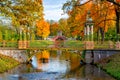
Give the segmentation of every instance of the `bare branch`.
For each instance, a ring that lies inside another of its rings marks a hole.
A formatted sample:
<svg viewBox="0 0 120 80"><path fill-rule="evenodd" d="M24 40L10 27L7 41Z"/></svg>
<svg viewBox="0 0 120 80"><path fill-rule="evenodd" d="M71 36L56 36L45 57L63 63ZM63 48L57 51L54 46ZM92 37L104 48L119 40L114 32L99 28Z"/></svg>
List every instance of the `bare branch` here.
<svg viewBox="0 0 120 80"><path fill-rule="evenodd" d="M104 19L106 20L101 20L100 22L95 25L96 26L97 26L103 22L112 20L115 21L117 20L115 19Z"/></svg>
<svg viewBox="0 0 120 80"><path fill-rule="evenodd" d="M86 4L94 0L88 0L88 1L82 4L76 5L74 6L81 6Z"/></svg>
<svg viewBox="0 0 120 80"><path fill-rule="evenodd" d="M120 4L116 2L113 0L107 0L107 1L112 3L120 7Z"/></svg>

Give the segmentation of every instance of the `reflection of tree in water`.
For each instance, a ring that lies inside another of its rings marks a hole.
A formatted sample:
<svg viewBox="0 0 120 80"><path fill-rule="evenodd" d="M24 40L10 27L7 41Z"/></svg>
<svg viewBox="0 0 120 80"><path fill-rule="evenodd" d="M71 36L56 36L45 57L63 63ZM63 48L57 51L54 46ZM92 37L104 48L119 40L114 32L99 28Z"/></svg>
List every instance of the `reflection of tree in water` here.
<svg viewBox="0 0 120 80"><path fill-rule="evenodd" d="M49 61L50 55L49 51L45 50L43 50L43 51L36 54L35 57L36 57L37 69L42 69L42 64L44 63L48 63Z"/></svg>
<svg viewBox="0 0 120 80"><path fill-rule="evenodd" d="M72 70L73 70L80 66L80 61L81 59L79 54L78 53L74 53L69 51L62 51L61 55L59 57L60 60L64 60L69 61L71 71Z"/></svg>
<svg viewBox="0 0 120 80"><path fill-rule="evenodd" d="M73 70L79 67L80 65L80 59L81 61L80 56L78 53L71 53L70 58L71 64L70 62L71 68L71 70Z"/></svg>
<svg viewBox="0 0 120 80"><path fill-rule="evenodd" d="M38 65L41 66L42 63L46 63L47 62L48 63L50 57L53 58L66 61L69 61L70 70L73 70L80 66L81 55L80 57L79 53L76 53L65 50L50 50L52 51L43 50L43 51L37 54L36 56Z"/></svg>
<svg viewBox="0 0 120 80"><path fill-rule="evenodd" d="M55 58L57 58L57 51L55 50L51 50L49 51L50 53L50 57Z"/></svg>
<svg viewBox="0 0 120 80"><path fill-rule="evenodd" d="M50 58L50 54L49 51L45 50L43 50L43 51L36 55L37 61L44 63L48 62L49 58Z"/></svg>
<svg viewBox="0 0 120 80"><path fill-rule="evenodd" d="M75 79L80 80L116 80L114 79L110 76L106 74L106 73L95 66L93 65L88 64L86 65L80 66L77 68L73 70L72 70L66 74L63 78L67 79L67 80L72 79L75 80L73 79L77 80Z"/></svg>
<svg viewBox="0 0 120 80"><path fill-rule="evenodd" d="M83 78L85 77L85 70L84 72L85 68L84 66L80 66L76 68L77 69L72 70L64 76L64 78L69 79L69 78L73 78L74 75L74 79L75 78L79 80L80 77ZM75 64L74 63L74 65L75 65Z"/></svg>

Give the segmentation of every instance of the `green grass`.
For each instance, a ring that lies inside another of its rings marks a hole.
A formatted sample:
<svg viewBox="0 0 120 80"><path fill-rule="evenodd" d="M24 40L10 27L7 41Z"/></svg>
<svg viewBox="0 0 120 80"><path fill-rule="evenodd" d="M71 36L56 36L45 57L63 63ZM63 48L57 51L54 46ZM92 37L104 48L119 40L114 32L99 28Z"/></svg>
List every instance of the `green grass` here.
<svg viewBox="0 0 120 80"><path fill-rule="evenodd" d="M9 47L17 47L17 44L19 43L15 42L7 42L6 46Z"/></svg>
<svg viewBox="0 0 120 80"><path fill-rule="evenodd" d="M101 60L98 64L98 66L99 66L109 74L118 80L120 80L120 54L116 54L114 55L109 57L109 58Z"/></svg>
<svg viewBox="0 0 120 80"><path fill-rule="evenodd" d="M17 47L18 42L16 41L5 41L4 45L2 40L0 43L0 47Z"/></svg>
<svg viewBox="0 0 120 80"><path fill-rule="evenodd" d="M4 72L18 65L19 63L19 62L15 60L10 57L6 56L0 54L0 73Z"/></svg>
<svg viewBox="0 0 120 80"><path fill-rule="evenodd" d="M78 48L84 47L84 43L82 41L70 40L69 41L65 41L64 43L65 47Z"/></svg>
<svg viewBox="0 0 120 80"><path fill-rule="evenodd" d="M53 45L54 44L53 41L41 40L37 40L39 41L36 40L34 41L30 41L30 47L33 48L44 48L50 46L48 45Z"/></svg>

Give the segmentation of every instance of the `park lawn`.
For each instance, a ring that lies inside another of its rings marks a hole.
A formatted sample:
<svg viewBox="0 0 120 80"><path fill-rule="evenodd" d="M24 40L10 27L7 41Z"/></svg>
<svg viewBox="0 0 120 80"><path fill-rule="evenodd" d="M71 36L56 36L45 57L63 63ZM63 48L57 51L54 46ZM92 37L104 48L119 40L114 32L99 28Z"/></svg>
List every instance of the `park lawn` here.
<svg viewBox="0 0 120 80"><path fill-rule="evenodd" d="M84 45L83 41L72 40L68 40L64 42L65 47L78 48L84 47Z"/></svg>
<svg viewBox="0 0 120 80"><path fill-rule="evenodd" d="M102 60L98 63L97 62L97 66L101 67L102 69L112 76L118 80L120 80L120 53L116 54L115 54L107 58Z"/></svg>
<svg viewBox="0 0 120 80"><path fill-rule="evenodd" d="M36 40L34 41L30 41L30 47L33 48L37 48L35 47L40 48L45 48L49 46L49 45L53 45L55 43L53 41L43 40Z"/></svg>
<svg viewBox="0 0 120 80"><path fill-rule="evenodd" d="M1 73L13 68L19 64L19 62L10 57L6 56L0 54L0 73Z"/></svg>

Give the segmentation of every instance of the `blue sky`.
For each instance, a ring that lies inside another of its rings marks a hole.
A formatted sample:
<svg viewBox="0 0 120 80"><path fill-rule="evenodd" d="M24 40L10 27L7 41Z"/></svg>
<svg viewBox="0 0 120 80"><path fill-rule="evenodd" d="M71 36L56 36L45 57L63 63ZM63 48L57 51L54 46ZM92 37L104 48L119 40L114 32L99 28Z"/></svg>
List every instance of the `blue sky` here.
<svg viewBox="0 0 120 80"><path fill-rule="evenodd" d="M43 0L44 12L45 16L43 17L47 20L53 20L57 21L61 18L67 18L67 14L62 15L63 13L62 9L61 11L62 5L67 1L65 0Z"/></svg>

